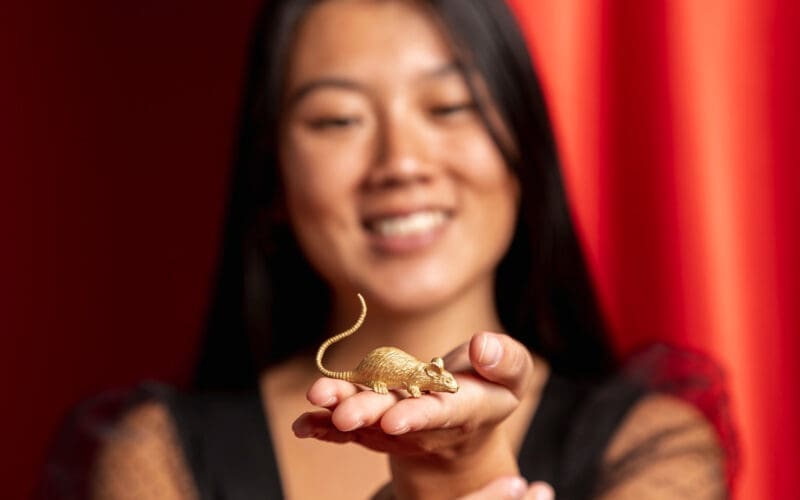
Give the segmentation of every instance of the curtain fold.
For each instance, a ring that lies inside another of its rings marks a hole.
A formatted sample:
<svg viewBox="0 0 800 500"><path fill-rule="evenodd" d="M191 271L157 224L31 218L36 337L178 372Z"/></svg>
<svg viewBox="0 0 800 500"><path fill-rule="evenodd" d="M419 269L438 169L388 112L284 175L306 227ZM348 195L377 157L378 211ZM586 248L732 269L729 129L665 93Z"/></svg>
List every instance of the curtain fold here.
<svg viewBox="0 0 800 500"><path fill-rule="evenodd" d="M619 351L626 354L644 342L662 340L707 352L720 362L726 374L743 454L736 487L736 498L790 498L794 491L791 474L800 468L797 450L800 410L795 383L800 379L794 360L799 353L797 308L800 304L797 216L800 193L798 126L798 9L785 2L745 0L594 1L509 0L522 20L549 98L564 163L569 196Z"/></svg>

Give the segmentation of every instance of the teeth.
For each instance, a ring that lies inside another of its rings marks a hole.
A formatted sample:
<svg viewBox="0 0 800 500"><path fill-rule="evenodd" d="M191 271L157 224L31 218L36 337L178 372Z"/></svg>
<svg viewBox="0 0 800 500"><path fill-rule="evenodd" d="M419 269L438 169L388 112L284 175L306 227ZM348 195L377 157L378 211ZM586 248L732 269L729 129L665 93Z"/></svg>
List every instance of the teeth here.
<svg viewBox="0 0 800 500"><path fill-rule="evenodd" d="M407 215L387 218L376 221L371 225L374 232L382 236L408 236L423 233L439 226L446 220L446 214L441 211L422 211Z"/></svg>

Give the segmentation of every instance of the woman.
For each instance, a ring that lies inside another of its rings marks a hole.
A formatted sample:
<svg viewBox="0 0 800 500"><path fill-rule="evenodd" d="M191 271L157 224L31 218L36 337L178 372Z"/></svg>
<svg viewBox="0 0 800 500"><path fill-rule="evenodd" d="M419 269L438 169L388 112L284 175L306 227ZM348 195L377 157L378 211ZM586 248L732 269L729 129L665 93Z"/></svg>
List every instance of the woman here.
<svg viewBox="0 0 800 500"><path fill-rule="evenodd" d="M98 460L93 491L100 498L258 498L283 495L292 498L365 498L375 493L400 498L520 498L526 493L516 476L549 482L559 498L717 498L724 495L721 452L711 428L697 411L673 398L650 393L612 376L616 368L567 210L546 110L521 36L504 2L480 0L289 0L269 2L254 42L252 76L244 106L239 160L231 194L221 267L196 384L199 395L169 393L131 409ZM322 340L350 326L358 315L357 291L365 296L370 310L363 328L327 354L326 366L350 370L374 346L393 345L426 360L441 355L461 386L456 394L433 393L409 400L401 391L380 395L346 382L319 377L312 356ZM535 483L527 495L549 489Z"/></svg>

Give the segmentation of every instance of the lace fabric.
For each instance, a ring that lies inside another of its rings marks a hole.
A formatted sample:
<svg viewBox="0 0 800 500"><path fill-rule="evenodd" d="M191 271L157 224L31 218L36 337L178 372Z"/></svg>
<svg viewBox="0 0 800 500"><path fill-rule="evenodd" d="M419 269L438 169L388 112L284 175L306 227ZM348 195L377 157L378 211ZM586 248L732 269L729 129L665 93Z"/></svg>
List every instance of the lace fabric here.
<svg viewBox="0 0 800 500"><path fill-rule="evenodd" d="M141 499L146 498L194 500L197 496L177 435L175 425L164 405L160 402L168 388L158 384L146 383L134 389L121 389L102 393L81 402L72 410L57 433L47 457L34 498L43 500L114 499Z"/></svg>
<svg viewBox="0 0 800 500"><path fill-rule="evenodd" d="M728 490L724 474L724 456L713 429L699 412L679 400L664 395L653 395L647 397L635 406L616 434L601 464L592 498L613 499L671 499L676 498L709 499L728 498Z"/></svg>
<svg viewBox="0 0 800 500"><path fill-rule="evenodd" d="M558 435L559 444L547 458L535 457L523 448L520 458L522 471L527 470L524 461L550 460L554 465L548 479L555 483L557 499L597 498L607 500L678 498L715 499L728 497L737 449L720 372L709 359L659 344L630 359L620 378L593 389L553 421L567 422L564 433ZM196 481L198 471L187 457L187 437L182 435L164 398L173 391L166 386L147 384L132 391L118 391L97 396L80 404L66 422L52 449L39 490L39 498L58 499L96 498L109 499L150 498L192 500L207 496L197 488L210 489ZM642 397L620 398L633 384L647 389ZM599 441L601 452L595 461L587 451L592 441ZM620 418L603 423L603 415L620 413ZM532 427L543 434L548 430ZM235 433L238 429L232 428L224 432ZM231 498L222 494L213 498ZM266 493L265 498L279 497Z"/></svg>
<svg viewBox="0 0 800 500"><path fill-rule="evenodd" d="M624 365L623 376L653 392L671 395L687 403L698 410L713 427L724 461L724 475L727 489L733 491L740 465L741 455L739 439L731 412L731 406L726 375L720 364L703 352L674 346L664 343L656 343L645 347L632 355Z"/></svg>

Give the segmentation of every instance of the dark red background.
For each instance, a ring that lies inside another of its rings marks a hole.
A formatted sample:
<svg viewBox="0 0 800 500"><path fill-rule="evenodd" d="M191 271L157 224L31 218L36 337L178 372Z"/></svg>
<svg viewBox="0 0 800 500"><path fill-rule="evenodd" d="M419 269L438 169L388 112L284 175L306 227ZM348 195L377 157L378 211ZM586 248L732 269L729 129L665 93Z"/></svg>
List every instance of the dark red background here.
<svg viewBox="0 0 800 500"><path fill-rule="evenodd" d="M0 249L0 373L4 398L2 472L5 498L24 498L30 491L51 435L68 408L86 395L149 378L182 382L190 370L206 303L225 194L246 40L257 2L163 0L58 2L13 0L0 9ZM550 97L576 216L621 352L647 339L667 339L714 353L730 375L734 415L739 419L745 458L739 498L789 498L795 490L791 477L800 467L796 446L800 413L796 394L800 290L796 218L800 210L798 126L800 76L796 37L800 27L797 10L778 0L640 1L512 0L522 17Z"/></svg>
<svg viewBox="0 0 800 500"><path fill-rule="evenodd" d="M40 1L14 5L13 16L0 15L3 56L12 59L3 65L2 90L2 234L4 253L0 262L2 289L2 375L4 400L2 469L4 498L25 498L52 433L68 408L81 398L97 391L150 378L179 381L188 375L205 306L227 180L247 34L258 2L201 2L146 0L115 2L98 1L70 2Z"/></svg>

